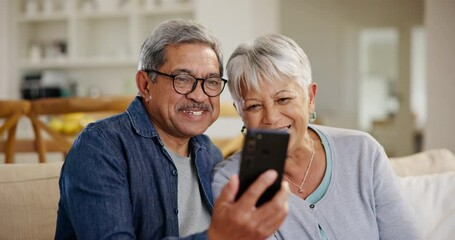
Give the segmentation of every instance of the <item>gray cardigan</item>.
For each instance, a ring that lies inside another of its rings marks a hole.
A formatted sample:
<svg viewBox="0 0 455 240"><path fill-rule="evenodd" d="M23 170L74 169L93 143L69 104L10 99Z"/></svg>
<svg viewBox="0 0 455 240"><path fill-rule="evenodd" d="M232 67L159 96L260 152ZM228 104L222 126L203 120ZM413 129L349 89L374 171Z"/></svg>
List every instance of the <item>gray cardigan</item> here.
<svg viewBox="0 0 455 240"><path fill-rule="evenodd" d="M332 172L331 181L325 194L320 201L313 205L291 193L289 198L290 212L284 223L271 239L319 239L319 226L322 228L328 239L404 239L422 239L412 219L411 210L408 204L404 202L396 177L391 168L386 155L381 145L368 134L359 131L312 125L311 128L316 129L319 134L323 134L327 140L325 148L330 148L332 159ZM218 164L215 170L212 186L215 199L219 196L222 188L233 174L238 173L240 158L241 154L239 152Z"/></svg>

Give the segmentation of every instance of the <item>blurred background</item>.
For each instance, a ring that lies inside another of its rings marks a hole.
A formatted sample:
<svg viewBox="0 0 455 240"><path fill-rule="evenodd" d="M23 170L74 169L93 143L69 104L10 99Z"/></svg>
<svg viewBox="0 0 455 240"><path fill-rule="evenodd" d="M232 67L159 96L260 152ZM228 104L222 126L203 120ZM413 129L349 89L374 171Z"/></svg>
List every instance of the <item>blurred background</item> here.
<svg viewBox="0 0 455 240"><path fill-rule="evenodd" d="M316 103L319 124L364 130L370 133L384 146L389 156L402 156L432 148L447 148L455 152L455 111L453 105L455 101L455 66L453 62L455 55L455 0L0 0L0 99L33 99L49 97L92 97L136 94L135 77L138 52L143 41L160 21L173 18L192 19L205 25L221 40L225 63L237 45L265 33L281 33L294 39L308 55L313 69L313 81L319 85ZM241 121L237 118L218 120L207 132L211 137L232 137L240 133ZM32 129L24 125L17 130L19 135L32 134ZM230 94L226 88L221 98L222 102L231 104Z"/></svg>

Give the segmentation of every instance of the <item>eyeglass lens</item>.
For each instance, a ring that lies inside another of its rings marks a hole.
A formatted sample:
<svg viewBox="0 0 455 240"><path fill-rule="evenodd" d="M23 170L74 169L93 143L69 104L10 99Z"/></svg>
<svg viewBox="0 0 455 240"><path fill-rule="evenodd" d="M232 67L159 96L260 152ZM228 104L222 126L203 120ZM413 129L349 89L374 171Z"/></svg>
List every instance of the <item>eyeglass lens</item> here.
<svg viewBox="0 0 455 240"><path fill-rule="evenodd" d="M174 77L174 87L177 92L181 94L188 94L193 91L196 88L198 79L197 79L190 75L184 74L179 74ZM202 81L202 87L204 92L209 96L215 96L219 95L222 91L225 83L220 78L212 77L213 78L208 78L204 80L200 80Z"/></svg>

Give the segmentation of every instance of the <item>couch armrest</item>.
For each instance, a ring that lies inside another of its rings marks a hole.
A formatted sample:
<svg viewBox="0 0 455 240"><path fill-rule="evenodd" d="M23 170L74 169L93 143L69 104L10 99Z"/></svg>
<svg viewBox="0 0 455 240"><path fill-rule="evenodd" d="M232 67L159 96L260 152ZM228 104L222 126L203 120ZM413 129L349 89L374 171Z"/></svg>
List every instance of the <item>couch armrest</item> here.
<svg viewBox="0 0 455 240"><path fill-rule="evenodd" d="M0 239L54 239L59 197L59 192L58 183L62 162L24 164L0 164L0 230Z"/></svg>
<svg viewBox="0 0 455 240"><path fill-rule="evenodd" d="M395 172L398 176L414 176L423 175L446 172L449 171L455 171L455 156L452 152L447 149L432 149L404 157L390 158L390 162Z"/></svg>

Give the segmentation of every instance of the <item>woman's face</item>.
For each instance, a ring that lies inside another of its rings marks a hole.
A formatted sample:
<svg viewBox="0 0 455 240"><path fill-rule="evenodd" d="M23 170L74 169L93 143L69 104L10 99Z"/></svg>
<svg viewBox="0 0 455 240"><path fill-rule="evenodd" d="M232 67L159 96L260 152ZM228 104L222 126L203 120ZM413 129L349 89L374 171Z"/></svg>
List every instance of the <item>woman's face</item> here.
<svg viewBox="0 0 455 240"><path fill-rule="evenodd" d="M290 149L298 143L301 143L305 136L308 125L310 112L314 112L314 97L316 93L316 86L313 82L308 89L308 96L306 96L302 87L292 80L272 84L262 83L260 86L261 92L249 91L243 91L242 96L244 100L244 105L243 109L244 115L244 120L246 127L251 128L281 129L286 130L290 133Z"/></svg>

